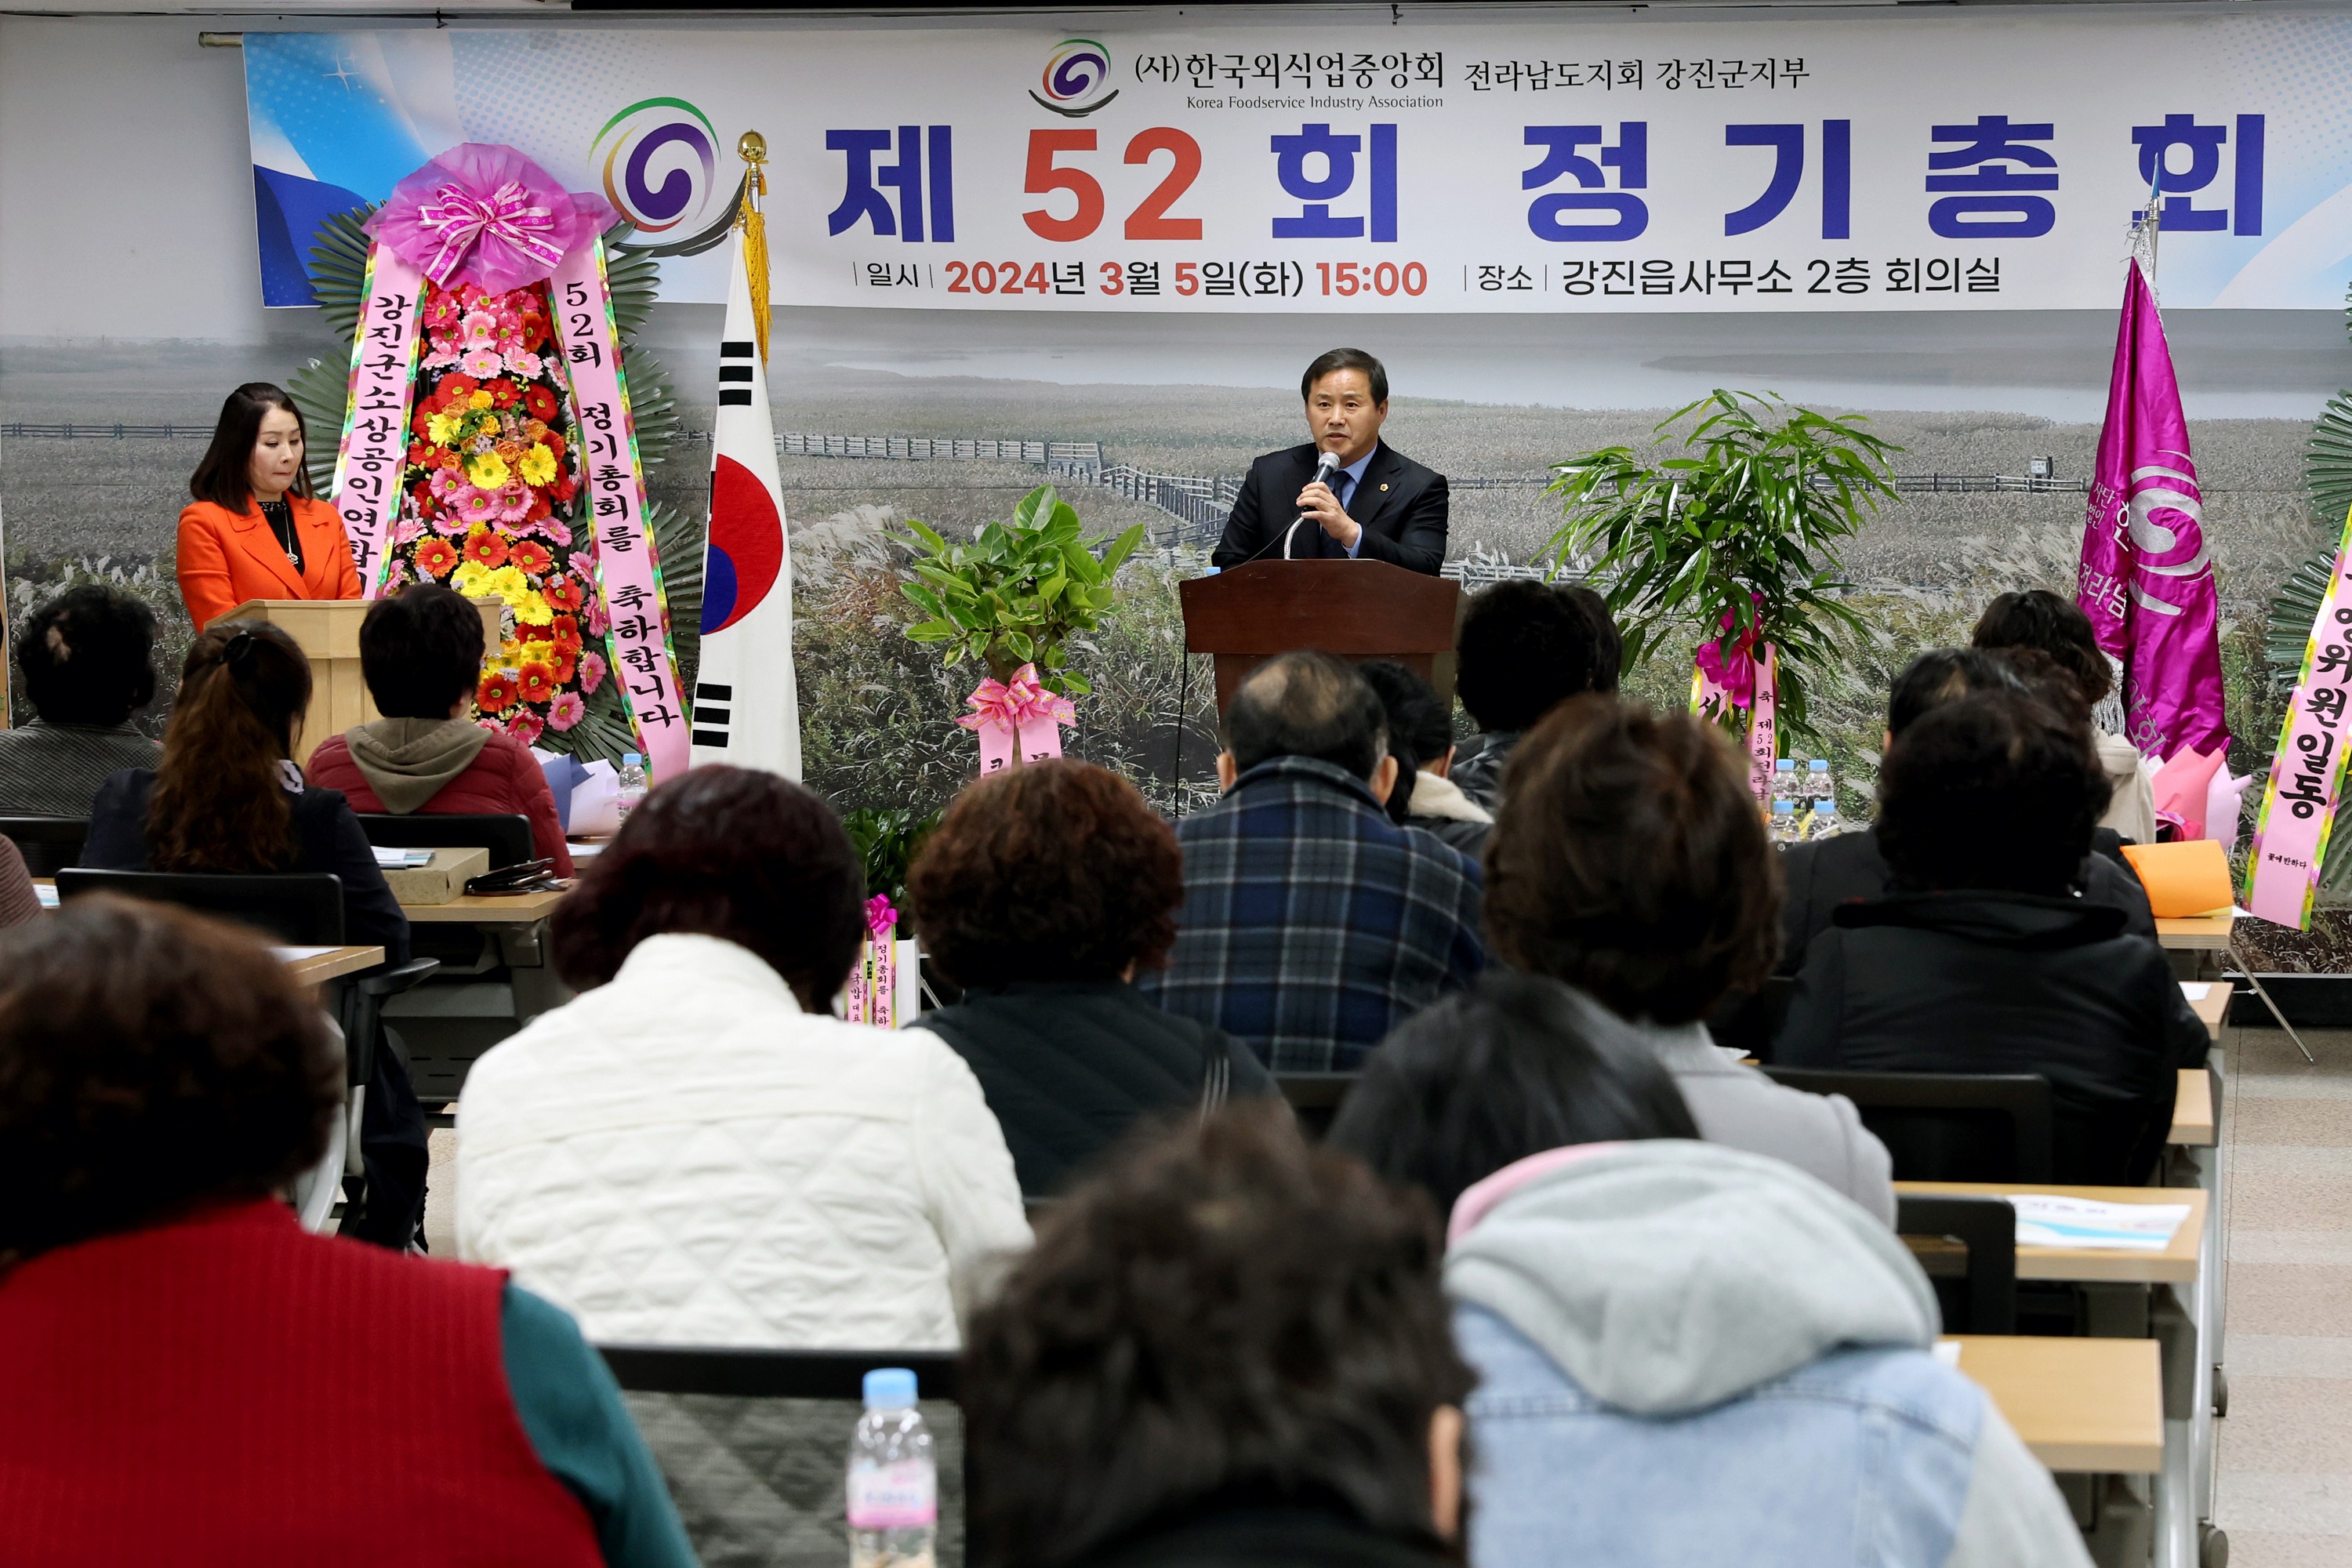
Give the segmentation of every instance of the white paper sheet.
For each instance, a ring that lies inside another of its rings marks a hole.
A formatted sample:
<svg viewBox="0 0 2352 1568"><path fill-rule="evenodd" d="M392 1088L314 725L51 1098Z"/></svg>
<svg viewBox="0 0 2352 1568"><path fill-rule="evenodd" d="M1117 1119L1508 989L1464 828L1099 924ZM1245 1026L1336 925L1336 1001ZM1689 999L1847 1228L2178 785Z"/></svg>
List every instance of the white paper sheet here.
<svg viewBox="0 0 2352 1568"><path fill-rule="evenodd" d="M279 946L272 945L269 952L282 962L291 963L319 957L337 951L331 946Z"/></svg>
<svg viewBox="0 0 2352 1568"><path fill-rule="evenodd" d="M378 846L373 847L378 869L399 869L421 868L429 865L433 851L429 848L397 848Z"/></svg>
<svg viewBox="0 0 2352 1568"><path fill-rule="evenodd" d="M2193 1003L2206 1000L2210 994L2212 983L2205 982L2179 982L2180 987L2186 1000Z"/></svg>
<svg viewBox="0 0 2352 1568"><path fill-rule="evenodd" d="M2078 1249L2161 1251L2169 1246L2174 1234L2191 1211L2189 1205L2114 1204L2048 1194L2010 1194L2017 1215L2017 1245Z"/></svg>

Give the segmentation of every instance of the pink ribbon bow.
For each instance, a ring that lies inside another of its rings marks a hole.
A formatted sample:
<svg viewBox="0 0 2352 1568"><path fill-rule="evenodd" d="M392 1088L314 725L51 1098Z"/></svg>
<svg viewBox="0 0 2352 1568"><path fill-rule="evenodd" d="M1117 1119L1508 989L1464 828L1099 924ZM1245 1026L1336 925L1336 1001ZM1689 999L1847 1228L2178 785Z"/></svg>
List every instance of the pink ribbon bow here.
<svg viewBox="0 0 2352 1568"><path fill-rule="evenodd" d="M467 280L491 293L503 292L550 279L571 253L592 241L618 216L603 196L570 193L524 154L503 144L465 143L439 155L401 181L366 226L374 237L439 286Z"/></svg>
<svg viewBox="0 0 2352 1568"><path fill-rule="evenodd" d="M1710 696L1719 691L1733 709L1749 709L1754 701L1758 641L1756 623L1752 620L1726 647L1726 639L1721 637L1699 646L1694 659L1707 686ZM1727 610L1719 620L1719 627L1727 632L1734 624L1734 615ZM1750 595L1760 608L1760 595Z"/></svg>
<svg viewBox="0 0 2352 1568"><path fill-rule="evenodd" d="M873 939L877 942L882 942L898 921L898 914L887 895L877 894L866 901L866 916Z"/></svg>
<svg viewBox="0 0 2352 1568"><path fill-rule="evenodd" d="M1045 718L1064 725L1075 723L1075 709L1068 700L1043 688L1034 664L1024 664L1009 683L987 678L966 700L976 711L957 718L957 724L975 731L992 726L1012 735L1023 726Z"/></svg>

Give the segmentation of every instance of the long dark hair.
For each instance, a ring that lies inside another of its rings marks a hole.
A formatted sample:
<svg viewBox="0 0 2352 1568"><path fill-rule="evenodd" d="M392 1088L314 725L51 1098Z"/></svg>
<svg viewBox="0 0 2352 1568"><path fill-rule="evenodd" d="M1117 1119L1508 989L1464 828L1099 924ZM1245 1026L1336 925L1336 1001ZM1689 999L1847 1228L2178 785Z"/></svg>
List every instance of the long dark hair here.
<svg viewBox="0 0 2352 1568"><path fill-rule="evenodd" d="M226 622L203 632L190 647L149 805L146 826L152 868L162 871L250 873L284 870L297 858L291 803L280 764L290 756L313 688L307 658L287 633L264 622Z"/></svg>
<svg viewBox="0 0 2352 1568"><path fill-rule="evenodd" d="M212 440L190 479L190 492L197 500L211 502L242 514L252 505L250 465L263 419L269 409L282 409L294 416L303 441L306 460L299 466L289 493L307 499L313 495L308 470L309 437L305 420L288 393L274 384L257 382L241 384L226 398Z"/></svg>

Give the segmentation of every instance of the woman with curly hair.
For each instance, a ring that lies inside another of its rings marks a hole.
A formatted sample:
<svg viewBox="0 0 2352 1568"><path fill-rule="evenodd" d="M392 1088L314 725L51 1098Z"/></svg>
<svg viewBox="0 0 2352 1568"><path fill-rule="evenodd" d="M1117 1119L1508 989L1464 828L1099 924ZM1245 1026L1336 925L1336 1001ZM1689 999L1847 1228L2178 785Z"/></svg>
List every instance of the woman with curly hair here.
<svg viewBox="0 0 2352 1568"><path fill-rule="evenodd" d="M277 1193L320 1160L342 1099L342 1065L320 1011L256 937L179 910L95 896L0 940L0 1507L9 1563L31 1567L143 1563L509 1563L533 1568L688 1568L694 1559L662 1482L604 1365L566 1315L492 1271L408 1258L305 1234Z"/></svg>
<svg viewBox="0 0 2352 1568"><path fill-rule="evenodd" d="M572 1310L596 1341L824 1348L955 1348L961 1318L1003 1254L1026 1247L1030 1236L1004 1139L969 1068L931 1034L855 1026L831 1015L865 936L863 871L845 829L823 799L774 773L716 764L691 770L647 795L551 917L555 958L562 977L583 993L486 1053L469 1074L459 1115L457 1227L460 1256L512 1268L522 1282Z"/></svg>
<svg viewBox="0 0 2352 1568"><path fill-rule="evenodd" d="M1099 766L1062 759L997 774L965 790L928 840L908 878L909 904L929 956L964 992L960 1003L920 1017L971 1066L1004 1131L1025 1194L1043 1195L1142 1115L1169 1108L1276 1092L1273 1079L1252 1051L1216 1026L1158 1008L1129 984L1138 967L1161 964L1175 938L1174 912L1184 896L1177 838L1130 784Z"/></svg>
<svg viewBox="0 0 2352 1568"><path fill-rule="evenodd" d="M1517 745L1505 779L1504 806L1486 848L1485 920L1489 948L1517 970L1557 978L1586 993L1636 1028L1666 1065L1705 1139L1795 1163L1892 1224L1895 1212L1888 1153L1846 1099L1783 1089L1717 1048L1703 1019L1731 990L1758 988L1770 973L1778 949L1781 877L1755 802L1730 749L1712 727L1685 714L1662 715L1590 694L1562 702Z"/></svg>

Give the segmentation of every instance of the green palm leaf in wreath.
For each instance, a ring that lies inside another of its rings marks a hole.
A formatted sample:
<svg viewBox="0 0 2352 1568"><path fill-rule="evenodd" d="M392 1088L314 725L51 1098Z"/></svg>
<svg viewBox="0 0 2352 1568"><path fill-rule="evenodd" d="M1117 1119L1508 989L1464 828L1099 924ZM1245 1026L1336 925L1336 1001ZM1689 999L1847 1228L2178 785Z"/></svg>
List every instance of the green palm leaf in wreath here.
<svg viewBox="0 0 2352 1568"><path fill-rule="evenodd" d="M661 566L664 595L670 613L672 643L677 662L681 689L691 696L698 668L699 631L704 585L707 519L656 502L648 506L647 518Z"/></svg>
<svg viewBox="0 0 2352 1568"><path fill-rule="evenodd" d="M302 418L308 435L303 461L315 495L330 496L350 384L347 364L313 359L286 378L285 386Z"/></svg>
<svg viewBox="0 0 2352 1568"><path fill-rule="evenodd" d="M314 231L310 267L313 296L329 327L347 351L353 337L362 301L369 253L373 243L362 226L377 209L372 205L329 216Z"/></svg>
<svg viewBox="0 0 2352 1568"><path fill-rule="evenodd" d="M2312 433L2306 447L2305 479L2313 518L2332 531L2341 528L2352 503L2352 394L2340 394L2326 405Z"/></svg>

